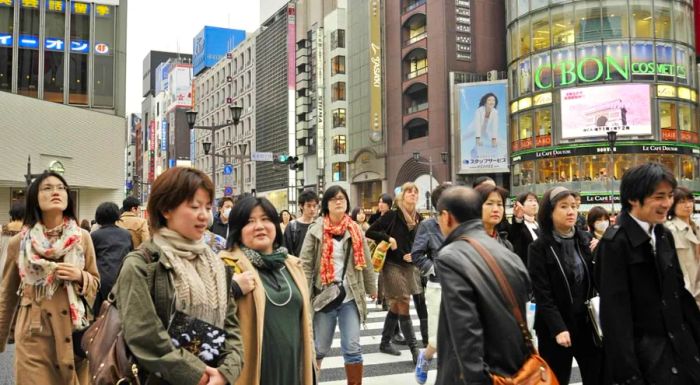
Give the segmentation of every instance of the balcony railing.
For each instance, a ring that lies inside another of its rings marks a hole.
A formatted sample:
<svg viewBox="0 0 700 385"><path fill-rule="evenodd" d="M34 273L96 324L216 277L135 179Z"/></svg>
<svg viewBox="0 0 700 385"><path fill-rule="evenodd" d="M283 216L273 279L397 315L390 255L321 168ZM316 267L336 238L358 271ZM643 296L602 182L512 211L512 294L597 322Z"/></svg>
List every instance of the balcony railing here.
<svg viewBox="0 0 700 385"><path fill-rule="evenodd" d="M409 80L427 73L428 69L427 65L426 67L421 68L416 70L417 71L410 72L406 74L406 79Z"/></svg>
<svg viewBox="0 0 700 385"><path fill-rule="evenodd" d="M427 32L422 32L424 33L419 34L404 41L404 46L407 46L415 43L423 39L427 38Z"/></svg>
<svg viewBox="0 0 700 385"><path fill-rule="evenodd" d="M414 1L410 2L404 7L403 12L404 13L405 13L409 12L422 5L426 3L426 0L416 0L418 1Z"/></svg>
<svg viewBox="0 0 700 385"><path fill-rule="evenodd" d="M411 106L406 109L406 114L411 114L424 110L428 108L428 102L425 102L423 103Z"/></svg>

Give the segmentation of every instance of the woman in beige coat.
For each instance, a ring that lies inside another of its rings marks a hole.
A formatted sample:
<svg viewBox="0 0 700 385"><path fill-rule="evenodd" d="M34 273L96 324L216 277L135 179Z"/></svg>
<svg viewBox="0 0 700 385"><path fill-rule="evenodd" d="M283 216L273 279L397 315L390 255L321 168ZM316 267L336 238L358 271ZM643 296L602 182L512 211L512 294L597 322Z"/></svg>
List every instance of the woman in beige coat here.
<svg viewBox="0 0 700 385"><path fill-rule="evenodd" d="M234 296L238 302L237 314L239 318L244 354L244 366L236 385L313 385L316 379L308 286L299 259L288 254L283 246L278 215L273 205L266 198L248 197L236 203L231 213L229 223L228 251L220 252L220 257L246 280L253 280L242 285L234 285Z"/></svg>
<svg viewBox="0 0 700 385"><path fill-rule="evenodd" d="M669 211L669 219L666 223L666 227L670 229L673 235L678 258L683 275L686 289L691 293L700 308L700 226L694 223L691 218L694 208L694 197L692 192L685 187L679 186L674 191L674 202Z"/></svg>
<svg viewBox="0 0 700 385"><path fill-rule="evenodd" d="M15 370L17 385L41 384L46 385L88 385L87 361L73 355L73 333L87 327L92 317L88 304L93 303L99 282L93 246L89 233L78 226L68 185L61 175L51 172L46 172L34 181L28 190L26 212L23 230L10 240L0 291L0 352L4 351L17 308L14 336L16 345Z"/></svg>

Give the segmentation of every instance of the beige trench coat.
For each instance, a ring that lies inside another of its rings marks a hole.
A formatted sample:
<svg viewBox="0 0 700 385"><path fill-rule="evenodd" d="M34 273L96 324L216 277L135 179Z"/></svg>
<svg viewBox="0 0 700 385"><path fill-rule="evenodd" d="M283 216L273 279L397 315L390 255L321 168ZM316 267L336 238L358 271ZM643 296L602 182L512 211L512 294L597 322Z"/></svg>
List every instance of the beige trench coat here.
<svg viewBox="0 0 700 385"><path fill-rule="evenodd" d="M700 308L700 227L691 221L691 225L693 229L687 224L678 218L675 218L666 222L666 227L670 229L673 235L678 258L683 275L686 288L692 295Z"/></svg>
<svg viewBox="0 0 700 385"><path fill-rule="evenodd" d="M75 358L73 353L72 326L68 309L68 298L66 290L57 290L52 299L44 299L39 302L35 300L34 290L26 289L19 297L17 293L21 282L17 262L19 253L20 239L19 234L10 239L0 292L0 352L4 351L12 325L13 317L17 308L17 314L14 333L16 346L15 359L15 370L17 385L89 385L87 361ZM88 231L82 230L82 243L85 255L85 267L83 273L83 291L79 292L76 284L76 292L86 298L88 305L93 303L99 284L99 275L96 264L93 244Z"/></svg>

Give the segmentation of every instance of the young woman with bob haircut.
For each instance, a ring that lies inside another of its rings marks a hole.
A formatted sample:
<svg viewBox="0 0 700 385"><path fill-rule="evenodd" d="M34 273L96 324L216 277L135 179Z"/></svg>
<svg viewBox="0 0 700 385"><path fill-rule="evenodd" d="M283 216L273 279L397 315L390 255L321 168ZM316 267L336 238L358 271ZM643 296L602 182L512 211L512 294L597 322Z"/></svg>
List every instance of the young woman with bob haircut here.
<svg viewBox="0 0 700 385"><path fill-rule="evenodd" d="M482 219L486 233L512 252L514 248L507 238L507 232L502 233L497 230L505 215L505 204L508 191L496 185L488 184L482 184L474 189L480 196L482 203Z"/></svg>
<svg viewBox="0 0 700 385"><path fill-rule="evenodd" d="M228 250L219 254L226 264L251 277L253 290L238 297L238 315L241 325L245 364L239 379L231 384L248 385L282 384L287 385L312 385L315 377L314 354L310 303L307 284L300 259L289 254L286 248L282 246L283 236L277 211L268 198L251 196L238 201L232 210L229 222Z"/></svg>
<svg viewBox="0 0 700 385"><path fill-rule="evenodd" d="M539 208L538 196L532 192L526 192L519 195L516 200L513 210L513 215L512 224L509 231L508 239L513 246L513 251L520 256L526 266L527 266L528 249L530 244L538 238L540 234L540 228L537 219Z"/></svg>
<svg viewBox="0 0 700 385"><path fill-rule="evenodd" d="M577 214L577 206L574 193L566 188L559 186L544 192L539 213L540 236L529 246L528 265L536 304L535 323L534 327L538 338L538 347L541 355L549 364L557 377L560 385L567 385L570 379L572 360L574 356L578 363L584 385L597 385L601 384L602 360L602 349L595 344L593 326L587 311L586 302L597 293L594 285L592 259L590 248L590 237L587 233L576 228Z"/></svg>
<svg viewBox="0 0 700 385"><path fill-rule="evenodd" d="M341 303L329 309L323 309L314 313L314 331L317 361L319 368L324 357L329 353L337 324L340 330L341 346L348 385L358 385L362 383L363 365L362 348L360 344L360 325L365 322L368 312L365 298L368 295L376 299L375 276L370 262L369 249L361 227L348 215L350 202L347 193L342 187L335 185L326 189L321 202L321 215L309 229L303 245L300 257L303 262L304 272L314 295L319 294L326 286L341 282L345 292L345 296Z"/></svg>
<svg viewBox="0 0 700 385"><path fill-rule="evenodd" d="M591 250L595 250L599 241L603 236L605 232L610 225L610 216L605 208L600 206L596 206L589 210L586 220L589 234L592 236L591 243Z"/></svg>
<svg viewBox="0 0 700 385"><path fill-rule="evenodd" d="M686 289L692 294L696 302L700 307L700 227L692 219L695 203L693 193L687 187L679 186L673 191L674 201L668 213L669 220L664 224L672 233Z"/></svg>
<svg viewBox="0 0 700 385"><path fill-rule="evenodd" d="M26 211L22 230L9 241L3 279L0 288L0 352L4 351L10 330L14 327L15 351L15 377L18 384L76 385L89 385L87 360L74 355L73 333L86 329L93 318L88 304L93 304L99 285L99 277L93 244L89 232L80 228L77 222L69 185L61 175L53 172L44 172L30 186L27 192Z"/></svg>
<svg viewBox="0 0 700 385"><path fill-rule="evenodd" d="M151 235L151 239L141 244L141 249L127 254L113 291L121 318L125 342L145 374L142 383L173 384L221 384L234 383L239 377L242 367L242 348L235 301L229 298L226 267L203 240L211 218L214 187L207 175L193 168L173 167L164 172L153 183L147 206ZM167 331L170 317L176 310L225 330L227 335L216 367L210 367L188 350L174 347ZM160 292L154 291L156 282L150 277L166 273L170 284ZM163 309L154 302L151 292L163 297L168 309ZM148 264L143 257L144 252L149 254L155 266Z"/></svg>

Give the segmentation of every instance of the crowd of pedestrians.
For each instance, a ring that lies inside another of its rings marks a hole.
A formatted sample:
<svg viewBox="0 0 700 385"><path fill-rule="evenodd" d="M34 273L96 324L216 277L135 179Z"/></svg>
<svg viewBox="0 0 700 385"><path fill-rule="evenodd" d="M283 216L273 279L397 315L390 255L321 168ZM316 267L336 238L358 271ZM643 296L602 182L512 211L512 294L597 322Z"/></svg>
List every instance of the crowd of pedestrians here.
<svg viewBox="0 0 700 385"><path fill-rule="evenodd" d="M14 342L16 384L91 384L90 361L100 357L86 357L79 341L101 308L115 305L122 323L121 336L136 362L141 383L164 384L316 385L338 328L348 385L362 384L364 367L361 333L371 301L387 310L378 351L400 357L396 342L408 345L417 383L426 384L430 368L436 368L438 385L514 383L533 373L544 383L569 384L573 359L577 361L584 385L700 384L700 226L693 221L694 193L678 184L671 172L658 163L648 163L626 170L620 185L621 212L616 215L597 205L582 215L580 193L555 185L541 196L528 191L515 199L510 219L507 215L508 192L488 177L477 178L471 188L442 183L429 193L435 216L418 212L419 186L406 182L395 196L381 194L374 214L353 205L343 187L331 185L320 196L309 189L298 194L298 213L277 210L268 199L251 195L214 201L214 188L209 178L197 169L175 167L166 171L154 181L143 219L138 198L128 197L120 207L107 201L97 208L92 232L80 227L66 179L50 171L39 176L27 190L26 203L13 205L0 239L0 352ZM177 314L183 314L220 335L212 360L205 359L196 349L211 349L208 342L185 348L169 333ZM412 302L418 317L420 336L416 335L410 311ZM534 307L534 328L529 331L523 318Z"/></svg>

